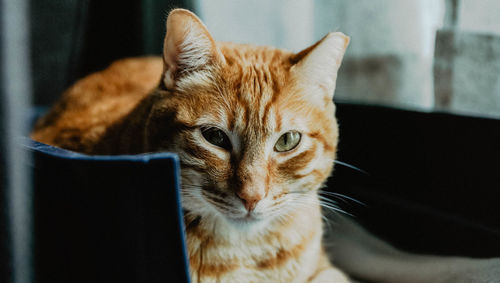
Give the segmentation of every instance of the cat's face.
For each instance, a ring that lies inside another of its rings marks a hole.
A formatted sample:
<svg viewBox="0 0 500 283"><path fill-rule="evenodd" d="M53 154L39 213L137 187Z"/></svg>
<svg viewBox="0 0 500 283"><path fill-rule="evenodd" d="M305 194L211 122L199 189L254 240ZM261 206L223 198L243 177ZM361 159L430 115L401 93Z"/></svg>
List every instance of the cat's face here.
<svg viewBox="0 0 500 283"><path fill-rule="evenodd" d="M277 49L233 44L216 44L198 19L188 12L182 11L176 15L169 15L167 37L165 43L165 72L162 85L156 93L156 98L146 130L146 139L151 151L168 150L178 152L181 161L182 175L182 207L190 214L216 220L221 220L244 227L277 219L285 219L289 212L299 207L313 204L316 200L316 191L330 174L335 156L338 134L332 99L337 70L347 42L346 37L340 34L331 34L312 47L298 54L294 54Z"/></svg>

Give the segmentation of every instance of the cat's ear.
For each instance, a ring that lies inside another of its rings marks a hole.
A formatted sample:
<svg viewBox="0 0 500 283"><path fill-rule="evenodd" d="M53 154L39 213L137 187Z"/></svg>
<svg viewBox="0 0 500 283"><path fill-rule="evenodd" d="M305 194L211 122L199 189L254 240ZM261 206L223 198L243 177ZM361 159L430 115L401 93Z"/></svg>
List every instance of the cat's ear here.
<svg viewBox="0 0 500 283"><path fill-rule="evenodd" d="M167 21L167 30L164 42L163 58L164 64L164 71L162 81L164 85L167 89L172 89L176 86L176 81L182 77L198 72L208 72L214 66L219 63L223 62L224 58L216 46L215 42L206 27L198 17L190 11L182 9L174 9L169 14Z"/></svg>
<svg viewBox="0 0 500 283"><path fill-rule="evenodd" d="M296 80L309 88L311 87L315 88L315 92L324 93L328 99L333 98L336 83L337 73L342 61L344 54L349 42L349 37L339 32L333 32L328 34L315 44L292 56L291 60L293 65L291 71Z"/></svg>

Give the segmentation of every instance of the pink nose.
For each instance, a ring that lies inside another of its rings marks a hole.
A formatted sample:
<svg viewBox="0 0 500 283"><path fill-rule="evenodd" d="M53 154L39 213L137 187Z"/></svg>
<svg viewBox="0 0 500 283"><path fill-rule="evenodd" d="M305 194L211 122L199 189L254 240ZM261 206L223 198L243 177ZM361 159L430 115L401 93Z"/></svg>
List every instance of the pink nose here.
<svg viewBox="0 0 500 283"><path fill-rule="evenodd" d="M238 194L236 195L240 198L248 212L250 212L254 210L257 204L262 198L262 196L258 195L243 193L245 192L236 193Z"/></svg>

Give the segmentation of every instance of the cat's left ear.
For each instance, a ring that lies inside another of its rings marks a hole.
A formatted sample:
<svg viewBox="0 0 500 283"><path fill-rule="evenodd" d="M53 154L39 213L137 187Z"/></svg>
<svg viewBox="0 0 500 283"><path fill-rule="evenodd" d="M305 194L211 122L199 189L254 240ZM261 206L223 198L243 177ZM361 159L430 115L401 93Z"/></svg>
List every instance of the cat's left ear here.
<svg viewBox="0 0 500 283"><path fill-rule="evenodd" d="M207 74L211 72L214 66L224 62L224 57L216 45L215 41L212 37L203 23L196 15L189 11L184 9L173 9L170 13L167 19L167 30L164 42L163 58L164 64L164 69L162 82L167 89L174 89L178 81L184 77L202 73Z"/></svg>
<svg viewBox="0 0 500 283"><path fill-rule="evenodd" d="M315 88L315 92L323 93L329 99L333 98L334 91L336 85L337 73L342 61L344 54L349 42L349 37L340 32L331 32L316 43L308 48L294 55L291 59L293 64L291 72L298 82L306 86ZM325 97L324 95L321 99Z"/></svg>

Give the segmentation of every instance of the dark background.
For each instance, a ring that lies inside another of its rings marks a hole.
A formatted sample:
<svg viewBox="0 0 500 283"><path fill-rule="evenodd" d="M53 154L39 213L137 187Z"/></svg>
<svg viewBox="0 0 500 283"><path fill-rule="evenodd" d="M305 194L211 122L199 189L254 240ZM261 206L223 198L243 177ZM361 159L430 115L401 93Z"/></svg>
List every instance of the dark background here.
<svg viewBox="0 0 500 283"><path fill-rule="evenodd" d="M192 2L179 0L161 1L149 0L141 1L131 0L113 1L79 0L62 1L32 0L30 4L31 26L31 39L32 45L31 52L34 88L34 102L38 105L50 105L60 96L61 92L76 80L87 74L104 68L116 59L142 55L161 54L165 29L165 21L169 11L174 8L183 8L192 9Z"/></svg>
<svg viewBox="0 0 500 283"><path fill-rule="evenodd" d="M500 120L477 118L440 113L426 113L383 107L337 103L340 137L338 160L363 169L365 173L337 164L333 175L328 182L328 190L341 193L364 202L365 206L351 202L339 204L373 232L401 248L420 253L460 255L479 257L500 257L500 209L498 203L500 199L500 175L498 171L500 160Z"/></svg>

